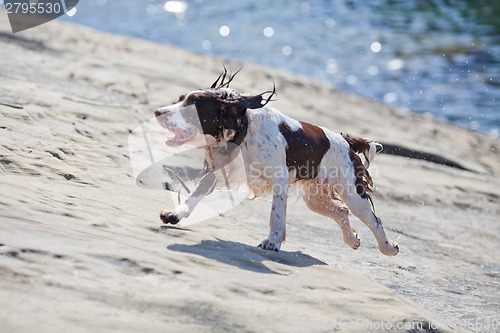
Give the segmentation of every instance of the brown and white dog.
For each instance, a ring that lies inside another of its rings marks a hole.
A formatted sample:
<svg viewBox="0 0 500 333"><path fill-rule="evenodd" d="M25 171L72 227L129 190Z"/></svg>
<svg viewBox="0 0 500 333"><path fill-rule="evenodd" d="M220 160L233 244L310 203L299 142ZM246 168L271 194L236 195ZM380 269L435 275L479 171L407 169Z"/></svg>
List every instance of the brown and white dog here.
<svg viewBox="0 0 500 333"><path fill-rule="evenodd" d="M334 219L342 230L345 243L354 249L358 249L360 242L357 232L351 228L348 217L349 210L367 225L373 233L383 254L392 256L400 252L397 243L388 241L380 219L374 214L371 199L368 193L373 183L367 169L376 152L381 151L381 145L371 140L344 136L322 127L293 119L267 105L275 91L252 96L239 94L228 87L235 75L229 76L227 82L225 73L208 89L192 91L180 97L178 103L160 108L154 112L159 124L174 133L174 137L166 142L168 146L177 146L187 143L203 146L206 150L204 167L197 179L197 185L184 202L172 211L161 211L160 218L165 223L177 224L181 219L188 217L202 198L212 192L221 171L241 152L244 161L248 187L256 197L268 192L273 195L269 236L259 245L262 249L278 251L286 235L285 219L288 192L290 184L302 186L304 203L314 212ZM267 93L271 94L266 100L262 97ZM364 155L364 162L359 156Z"/></svg>

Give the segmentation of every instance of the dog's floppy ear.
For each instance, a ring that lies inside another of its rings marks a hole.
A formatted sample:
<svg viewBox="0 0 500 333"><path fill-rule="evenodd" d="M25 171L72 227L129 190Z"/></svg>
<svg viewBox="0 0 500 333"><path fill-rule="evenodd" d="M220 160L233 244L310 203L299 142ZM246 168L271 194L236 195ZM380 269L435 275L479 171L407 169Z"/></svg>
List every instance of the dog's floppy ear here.
<svg viewBox="0 0 500 333"><path fill-rule="evenodd" d="M231 102L245 108L256 109L264 107L265 105L269 103L274 95L276 95L276 89L274 83L273 86L273 91L267 91L257 95L253 96L241 96ZM266 94L270 94L268 98L264 100L263 95L265 95Z"/></svg>
<svg viewBox="0 0 500 333"><path fill-rule="evenodd" d="M255 96L245 96L241 97L234 101L234 104L238 105L245 108L256 109L263 107L267 102L263 104L263 98L260 94Z"/></svg>

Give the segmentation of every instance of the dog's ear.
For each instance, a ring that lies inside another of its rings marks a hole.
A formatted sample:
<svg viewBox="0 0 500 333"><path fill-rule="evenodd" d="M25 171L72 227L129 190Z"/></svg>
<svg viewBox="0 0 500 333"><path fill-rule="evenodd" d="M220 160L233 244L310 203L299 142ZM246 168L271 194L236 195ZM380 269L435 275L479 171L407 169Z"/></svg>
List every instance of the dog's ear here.
<svg viewBox="0 0 500 333"><path fill-rule="evenodd" d="M262 95L258 95L254 96L243 96L237 99L234 103L240 106L245 108L256 109L263 107L266 103L263 104L263 99Z"/></svg>
<svg viewBox="0 0 500 333"><path fill-rule="evenodd" d="M232 102L236 104L245 108L256 109L264 107L265 105L269 103L274 95L276 95L276 89L274 83L273 86L273 90L271 91L267 91L257 95L251 96L240 96L233 101ZM266 100L263 96L266 94L270 94Z"/></svg>

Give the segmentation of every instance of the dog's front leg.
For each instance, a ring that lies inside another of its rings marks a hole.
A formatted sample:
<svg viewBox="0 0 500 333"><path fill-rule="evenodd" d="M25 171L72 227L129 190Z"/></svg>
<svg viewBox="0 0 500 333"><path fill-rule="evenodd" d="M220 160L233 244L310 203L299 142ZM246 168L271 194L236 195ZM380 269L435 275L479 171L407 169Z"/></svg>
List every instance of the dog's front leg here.
<svg viewBox="0 0 500 333"><path fill-rule="evenodd" d="M268 238L261 243L258 247L268 250L280 251L281 242L285 241L286 235L286 211L287 197L289 182L288 176L284 177L280 177L273 182L273 199L270 220L270 232Z"/></svg>
<svg viewBox="0 0 500 333"><path fill-rule="evenodd" d="M160 218L163 223L169 224L177 224L181 220L189 216L196 206L204 197L212 192L214 188L216 181L216 177L209 165L205 162L204 168L197 177L198 181L193 191L189 195L186 199L185 202L177 207L172 211L162 211L160 214Z"/></svg>

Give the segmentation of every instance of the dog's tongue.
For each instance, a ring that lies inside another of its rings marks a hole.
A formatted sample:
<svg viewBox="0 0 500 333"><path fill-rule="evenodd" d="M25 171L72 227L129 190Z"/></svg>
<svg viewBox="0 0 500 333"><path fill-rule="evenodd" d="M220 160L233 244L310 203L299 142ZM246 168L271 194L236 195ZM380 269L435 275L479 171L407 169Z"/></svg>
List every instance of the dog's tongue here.
<svg viewBox="0 0 500 333"><path fill-rule="evenodd" d="M180 128L175 128L177 129L171 130L174 135L174 137L168 140L167 140L166 144L172 146L179 145L183 143L185 141L193 136L193 134Z"/></svg>
<svg viewBox="0 0 500 333"><path fill-rule="evenodd" d="M187 134L188 133L184 130L180 128L176 128L173 132L176 138L177 136L178 138L183 139Z"/></svg>

